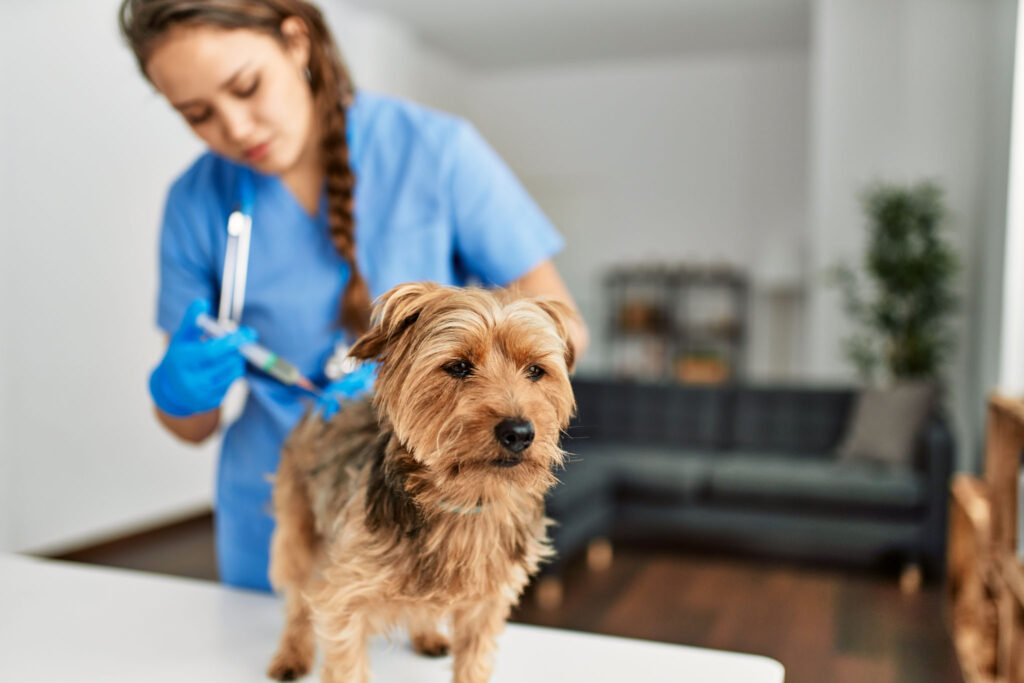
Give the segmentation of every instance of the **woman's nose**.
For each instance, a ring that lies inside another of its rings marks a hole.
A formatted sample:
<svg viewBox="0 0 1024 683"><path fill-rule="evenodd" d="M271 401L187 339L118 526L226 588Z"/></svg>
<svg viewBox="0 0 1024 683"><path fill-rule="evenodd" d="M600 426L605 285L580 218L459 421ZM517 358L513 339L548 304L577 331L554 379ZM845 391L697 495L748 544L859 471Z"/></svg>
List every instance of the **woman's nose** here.
<svg viewBox="0 0 1024 683"><path fill-rule="evenodd" d="M254 120L248 107L239 104L222 107L221 114L222 133L227 141L236 144L252 143L251 136L254 126Z"/></svg>

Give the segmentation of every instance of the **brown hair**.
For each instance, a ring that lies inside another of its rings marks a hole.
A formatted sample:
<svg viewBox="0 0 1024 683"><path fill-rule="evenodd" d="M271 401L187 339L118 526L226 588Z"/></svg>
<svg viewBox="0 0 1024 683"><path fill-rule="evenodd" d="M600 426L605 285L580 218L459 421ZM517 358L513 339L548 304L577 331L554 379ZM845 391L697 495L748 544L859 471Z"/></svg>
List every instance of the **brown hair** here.
<svg viewBox="0 0 1024 683"><path fill-rule="evenodd" d="M226 29L248 29L270 34L284 42L280 24L288 17L297 17L305 23L310 39L309 80L314 99L315 110L322 127L322 146L327 185L328 217L331 241L350 268L350 277L340 303L339 319L342 325L357 335L366 331L369 323L370 299L367 285L356 264L354 201L355 175L350 166L346 132L345 107L352 103L354 96L352 81L320 10L305 0L123 0L118 15L122 34L136 56L140 70L148 80L145 65L159 39L175 26L213 26Z"/></svg>

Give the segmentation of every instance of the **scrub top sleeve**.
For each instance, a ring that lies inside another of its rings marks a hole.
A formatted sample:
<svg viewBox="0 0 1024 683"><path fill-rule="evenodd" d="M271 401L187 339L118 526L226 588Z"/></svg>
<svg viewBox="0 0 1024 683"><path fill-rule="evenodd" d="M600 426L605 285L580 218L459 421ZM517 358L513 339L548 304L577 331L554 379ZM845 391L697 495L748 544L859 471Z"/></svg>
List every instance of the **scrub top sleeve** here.
<svg viewBox="0 0 1024 683"><path fill-rule="evenodd" d="M454 138L454 155L451 172L451 199L457 253L468 270L485 284L504 286L526 274L561 250L564 240L505 163L486 142L473 126L467 123L460 123Z"/></svg>
<svg viewBox="0 0 1024 683"><path fill-rule="evenodd" d="M188 306L192 301L202 298L214 304L215 280L199 240L200 222L188 218L187 206L173 187L166 203L159 244L159 285L157 305L157 323L165 332L172 333L177 329Z"/></svg>

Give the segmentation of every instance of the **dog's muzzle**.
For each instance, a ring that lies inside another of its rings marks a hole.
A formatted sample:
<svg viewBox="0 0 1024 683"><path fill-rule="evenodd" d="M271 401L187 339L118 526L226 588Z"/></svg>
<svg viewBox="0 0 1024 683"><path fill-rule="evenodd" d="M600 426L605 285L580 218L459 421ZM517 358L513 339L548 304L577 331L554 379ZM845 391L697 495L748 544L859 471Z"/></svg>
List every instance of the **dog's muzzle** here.
<svg viewBox="0 0 1024 683"><path fill-rule="evenodd" d="M535 434L532 422L522 419L505 419L495 427L495 435L498 441L506 452L504 456L495 460L494 464L503 467L512 467L523 461L523 452L532 444Z"/></svg>

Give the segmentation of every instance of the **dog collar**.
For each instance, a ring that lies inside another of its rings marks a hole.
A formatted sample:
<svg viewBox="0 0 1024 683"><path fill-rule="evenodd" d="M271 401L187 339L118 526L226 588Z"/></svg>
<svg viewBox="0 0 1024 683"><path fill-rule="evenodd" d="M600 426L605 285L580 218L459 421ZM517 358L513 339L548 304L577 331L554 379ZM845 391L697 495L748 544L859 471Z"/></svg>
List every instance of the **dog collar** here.
<svg viewBox="0 0 1024 683"><path fill-rule="evenodd" d="M487 506L480 503L473 507L469 508L453 504L444 499L442 499L437 502L437 506L448 512L465 515L473 514L477 514L483 511Z"/></svg>

